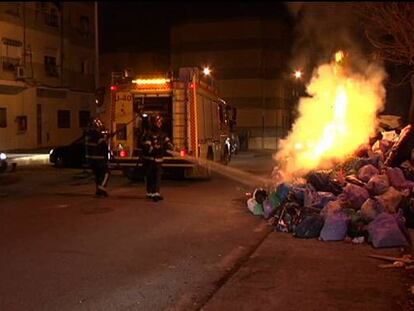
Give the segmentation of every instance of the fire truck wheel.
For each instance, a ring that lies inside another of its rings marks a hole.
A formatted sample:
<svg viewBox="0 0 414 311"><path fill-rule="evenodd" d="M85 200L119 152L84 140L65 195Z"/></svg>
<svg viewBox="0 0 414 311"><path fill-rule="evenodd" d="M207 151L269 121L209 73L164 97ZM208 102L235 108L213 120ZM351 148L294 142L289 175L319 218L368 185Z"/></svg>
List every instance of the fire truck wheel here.
<svg viewBox="0 0 414 311"><path fill-rule="evenodd" d="M222 156L223 160L222 161L224 165L227 165L230 161L230 154L228 149L227 146L225 148L224 146L223 157Z"/></svg>

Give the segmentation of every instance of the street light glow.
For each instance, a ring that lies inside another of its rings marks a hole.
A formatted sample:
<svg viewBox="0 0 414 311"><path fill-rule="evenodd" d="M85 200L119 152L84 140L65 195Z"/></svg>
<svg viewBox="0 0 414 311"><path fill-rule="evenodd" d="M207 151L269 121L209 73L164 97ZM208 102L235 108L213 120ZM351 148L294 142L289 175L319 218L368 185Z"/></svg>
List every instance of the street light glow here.
<svg viewBox="0 0 414 311"><path fill-rule="evenodd" d="M294 73L294 77L297 79L300 79L302 76L302 72L300 70L296 70Z"/></svg>
<svg viewBox="0 0 414 311"><path fill-rule="evenodd" d="M209 67L205 67L203 70L203 74L206 76L209 76L211 72L210 68Z"/></svg>

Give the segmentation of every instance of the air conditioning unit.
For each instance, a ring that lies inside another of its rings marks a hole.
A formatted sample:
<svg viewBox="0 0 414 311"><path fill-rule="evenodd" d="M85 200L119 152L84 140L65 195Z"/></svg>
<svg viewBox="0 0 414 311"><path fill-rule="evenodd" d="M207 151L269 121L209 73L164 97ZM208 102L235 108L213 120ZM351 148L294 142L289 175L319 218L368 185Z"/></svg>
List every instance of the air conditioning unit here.
<svg viewBox="0 0 414 311"><path fill-rule="evenodd" d="M22 79L26 78L25 77L25 68L22 66L16 66L16 78L17 80Z"/></svg>

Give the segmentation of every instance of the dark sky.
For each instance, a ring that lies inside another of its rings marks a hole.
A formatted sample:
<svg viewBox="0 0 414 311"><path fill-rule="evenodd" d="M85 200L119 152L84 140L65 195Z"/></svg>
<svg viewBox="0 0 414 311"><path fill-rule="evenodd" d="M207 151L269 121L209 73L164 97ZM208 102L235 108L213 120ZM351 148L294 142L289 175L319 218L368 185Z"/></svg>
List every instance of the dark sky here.
<svg viewBox="0 0 414 311"><path fill-rule="evenodd" d="M191 19L202 19L227 18L247 16L250 17L276 17L289 20L289 15L283 3L279 2L249 2L245 1L239 2L208 2L204 1L198 2L125 2L116 1L112 2L99 2L100 32L100 43L102 52L115 51L148 51L168 49L169 45L169 33L170 25Z"/></svg>

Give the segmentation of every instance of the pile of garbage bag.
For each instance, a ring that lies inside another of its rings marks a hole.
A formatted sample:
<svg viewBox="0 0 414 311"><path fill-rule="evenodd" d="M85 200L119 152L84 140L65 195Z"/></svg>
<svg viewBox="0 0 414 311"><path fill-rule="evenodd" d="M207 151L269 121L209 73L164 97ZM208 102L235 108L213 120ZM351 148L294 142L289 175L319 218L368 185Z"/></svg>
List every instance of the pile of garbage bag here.
<svg viewBox="0 0 414 311"><path fill-rule="evenodd" d="M362 146L353 156L329 170L322 170L312 171L298 181L294 182L280 182L269 189L258 188L248 197L247 206L253 215L262 217L270 222L274 227L276 231L291 233L298 238L318 238L323 241L332 241L349 240L356 243L370 242L375 248L388 247L407 246L411 243L407 228L414 228L414 128L409 125L399 131L384 133L370 144Z"/></svg>

